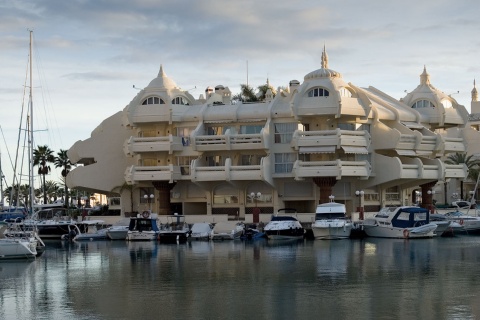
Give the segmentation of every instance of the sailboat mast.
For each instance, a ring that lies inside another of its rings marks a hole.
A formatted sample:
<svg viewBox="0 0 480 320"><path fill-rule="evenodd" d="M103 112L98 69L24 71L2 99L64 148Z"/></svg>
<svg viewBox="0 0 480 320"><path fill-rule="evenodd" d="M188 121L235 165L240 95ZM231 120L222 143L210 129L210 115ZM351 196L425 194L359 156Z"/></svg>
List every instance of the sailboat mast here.
<svg viewBox="0 0 480 320"><path fill-rule="evenodd" d="M33 32L34 31L30 30L30 40L29 53L30 75L30 83L29 98L30 106L29 139L28 147L29 163L29 188L30 198L29 213L33 215L34 201L35 197L34 195L34 191L33 156L33 85L32 72L33 74L32 67L32 42Z"/></svg>

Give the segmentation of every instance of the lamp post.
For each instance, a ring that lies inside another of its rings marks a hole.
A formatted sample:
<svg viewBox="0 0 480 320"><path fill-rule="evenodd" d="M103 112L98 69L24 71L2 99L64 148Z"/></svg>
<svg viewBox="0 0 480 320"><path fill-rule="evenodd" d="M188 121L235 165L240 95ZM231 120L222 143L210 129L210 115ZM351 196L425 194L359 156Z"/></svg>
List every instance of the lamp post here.
<svg viewBox="0 0 480 320"><path fill-rule="evenodd" d="M255 206L252 212L253 214L253 223L257 223L259 222L259 218L260 210L258 207L257 201L261 198L262 195L261 192L256 192L258 193L251 192L250 196L255 203Z"/></svg>
<svg viewBox="0 0 480 320"><path fill-rule="evenodd" d="M331 195L327 198L329 198L329 202L334 202L334 200L335 196L333 195Z"/></svg>
<svg viewBox="0 0 480 320"><path fill-rule="evenodd" d="M150 212L151 212L151 201L153 201L154 195L152 194L148 195L146 194L145 193L144 198L147 202L148 203Z"/></svg>
<svg viewBox="0 0 480 320"><path fill-rule="evenodd" d="M356 191L355 192L356 197L357 196L359 200L358 201L358 205L357 210L359 213L359 220L364 220L364 214L363 201L364 191L362 190L358 190Z"/></svg>

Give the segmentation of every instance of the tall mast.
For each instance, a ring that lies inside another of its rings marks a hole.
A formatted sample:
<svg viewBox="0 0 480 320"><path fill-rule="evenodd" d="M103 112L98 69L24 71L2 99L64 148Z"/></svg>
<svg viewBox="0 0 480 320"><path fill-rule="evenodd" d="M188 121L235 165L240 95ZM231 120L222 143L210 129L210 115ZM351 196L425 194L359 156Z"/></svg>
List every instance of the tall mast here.
<svg viewBox="0 0 480 320"><path fill-rule="evenodd" d="M34 201L35 197L34 196L34 191L33 156L33 95L32 62L32 40L33 32L34 31L30 30L30 38L29 55L30 77L30 81L29 100L30 104L29 139L28 147L29 163L29 186L30 200L29 213L33 215Z"/></svg>

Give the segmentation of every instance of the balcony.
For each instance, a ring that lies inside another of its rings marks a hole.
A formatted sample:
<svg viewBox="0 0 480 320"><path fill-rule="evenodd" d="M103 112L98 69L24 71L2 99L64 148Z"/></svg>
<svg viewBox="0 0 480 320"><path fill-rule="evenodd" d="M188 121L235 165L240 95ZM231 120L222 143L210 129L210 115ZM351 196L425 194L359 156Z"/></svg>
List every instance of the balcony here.
<svg viewBox="0 0 480 320"><path fill-rule="evenodd" d="M303 180L304 178L317 177L336 177L338 181L343 177L351 177L368 178L371 173L371 167L369 161L343 161L338 159L334 161L304 161L296 160L293 166L293 173L296 180Z"/></svg>
<svg viewBox="0 0 480 320"><path fill-rule="evenodd" d="M181 179L180 166L169 165L167 166L131 166L126 168L125 175L125 179L127 183L132 184L143 181L168 181L171 183Z"/></svg>
<svg viewBox="0 0 480 320"><path fill-rule="evenodd" d="M235 134L213 135L204 135L192 136L192 149L200 152L207 151L219 151L242 150L258 150L267 149L263 132L259 134Z"/></svg>
<svg viewBox="0 0 480 320"><path fill-rule="evenodd" d="M230 158L227 158L224 166L202 166L199 159L192 161L191 172L191 178L193 182L224 181L264 181L270 184L273 184L270 162L268 157L263 157L260 165L247 165L233 166Z"/></svg>
<svg viewBox="0 0 480 320"><path fill-rule="evenodd" d="M182 138L180 137L169 135L170 136L154 137L131 137L125 142L124 147L124 151L127 156L132 156L139 153L156 152L167 152L171 154L175 151L182 151L183 147Z"/></svg>
<svg viewBox="0 0 480 320"><path fill-rule="evenodd" d="M311 131L302 131L298 130L294 132L291 144L293 148L301 153L328 152L335 152L336 149L342 148L346 149L351 148L357 148L363 151L357 153L368 153L368 148L370 144L370 134L366 131L354 131L335 129L337 130Z"/></svg>

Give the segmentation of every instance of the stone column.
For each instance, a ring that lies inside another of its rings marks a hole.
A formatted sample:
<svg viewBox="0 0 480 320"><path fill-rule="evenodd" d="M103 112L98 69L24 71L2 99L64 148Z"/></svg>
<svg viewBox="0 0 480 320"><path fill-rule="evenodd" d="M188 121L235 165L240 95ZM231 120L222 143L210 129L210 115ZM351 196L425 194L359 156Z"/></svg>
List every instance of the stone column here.
<svg viewBox="0 0 480 320"><path fill-rule="evenodd" d="M332 195L332 190L334 185L336 184L337 180L335 177L316 177L314 178L313 179L314 183L320 188L320 196L319 203L326 203L330 201L328 196Z"/></svg>
<svg viewBox="0 0 480 320"><path fill-rule="evenodd" d="M431 213L434 213L433 198L433 194L429 194L428 191L431 191L434 186L436 185L437 181L433 181L425 184L420 185L422 192L422 206L423 208L427 208Z"/></svg>
<svg viewBox="0 0 480 320"><path fill-rule="evenodd" d="M161 215L168 215L173 213L171 212L170 211L170 192L176 184L177 183L170 183L166 181L152 181L152 183L155 188L158 192L157 202L158 204L158 214Z"/></svg>

